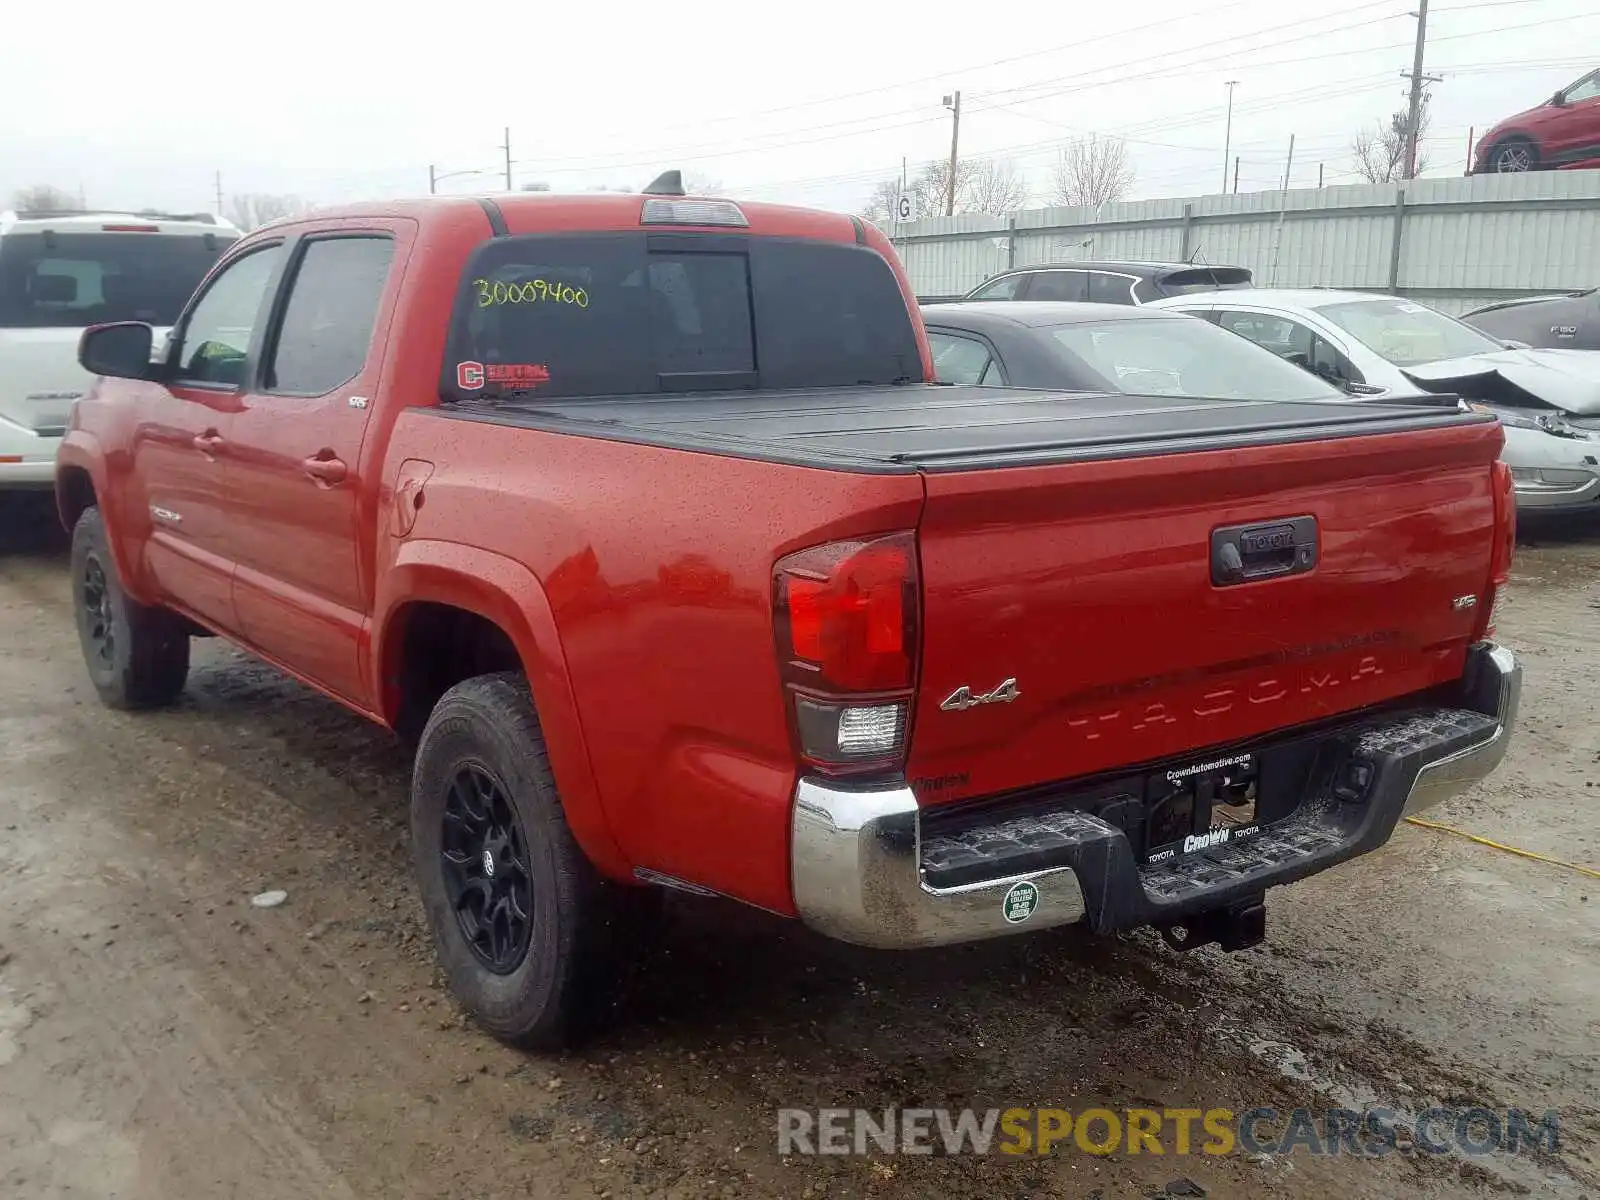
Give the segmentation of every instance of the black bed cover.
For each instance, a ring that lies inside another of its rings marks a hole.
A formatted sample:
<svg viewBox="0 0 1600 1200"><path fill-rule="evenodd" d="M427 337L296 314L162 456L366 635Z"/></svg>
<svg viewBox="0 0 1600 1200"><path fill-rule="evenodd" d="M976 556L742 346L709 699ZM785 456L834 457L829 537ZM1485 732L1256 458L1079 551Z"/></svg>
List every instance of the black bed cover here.
<svg viewBox="0 0 1600 1200"><path fill-rule="evenodd" d="M522 398L446 406L435 411L456 418L826 468L878 472L941 471L1201 451L1252 445L1372 435L1495 419L1460 409L1453 397L1433 397L1408 403L1200 400L1182 397L1062 392L1030 389L916 384L781 392L757 391L569 399Z"/></svg>

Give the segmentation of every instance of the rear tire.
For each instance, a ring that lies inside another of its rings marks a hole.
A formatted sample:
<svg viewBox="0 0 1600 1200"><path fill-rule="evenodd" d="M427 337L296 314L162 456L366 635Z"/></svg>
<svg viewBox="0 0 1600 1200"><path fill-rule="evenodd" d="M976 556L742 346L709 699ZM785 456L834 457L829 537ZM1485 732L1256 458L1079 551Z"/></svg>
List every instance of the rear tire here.
<svg viewBox="0 0 1600 1200"><path fill-rule="evenodd" d="M1536 146L1527 138L1514 137L1498 142L1486 156L1491 173L1520 173L1538 169L1539 157Z"/></svg>
<svg viewBox="0 0 1600 1200"><path fill-rule="evenodd" d="M127 596L116 570L102 516L95 506L83 512L73 530L71 560L74 612L88 674L105 705L123 710L159 707L172 703L183 690L189 668L190 644L185 621L165 609L143 605Z"/></svg>
<svg viewBox="0 0 1600 1200"><path fill-rule="evenodd" d="M443 969L454 995L481 1026L503 1041L529 1049L559 1048L590 1032L617 1007L623 991L625 957L636 948L627 937L658 898L651 893L602 880L579 848L565 821L527 683L518 673L499 673L471 678L449 689L434 707L420 738L412 782L411 815L415 870Z"/></svg>

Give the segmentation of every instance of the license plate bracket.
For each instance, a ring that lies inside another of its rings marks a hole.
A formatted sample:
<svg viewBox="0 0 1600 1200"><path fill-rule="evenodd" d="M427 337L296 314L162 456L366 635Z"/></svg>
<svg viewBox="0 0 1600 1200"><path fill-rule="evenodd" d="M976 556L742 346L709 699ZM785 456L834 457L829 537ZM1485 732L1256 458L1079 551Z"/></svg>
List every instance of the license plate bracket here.
<svg viewBox="0 0 1600 1200"><path fill-rule="evenodd" d="M1145 781L1144 863L1160 862L1247 836L1258 830L1259 764L1253 754L1242 753L1222 756L1148 775Z"/></svg>

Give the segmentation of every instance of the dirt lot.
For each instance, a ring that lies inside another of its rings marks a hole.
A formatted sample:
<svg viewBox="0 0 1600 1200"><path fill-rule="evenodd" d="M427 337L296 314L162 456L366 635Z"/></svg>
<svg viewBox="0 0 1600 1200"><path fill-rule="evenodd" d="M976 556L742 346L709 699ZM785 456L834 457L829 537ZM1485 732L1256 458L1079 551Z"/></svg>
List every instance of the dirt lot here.
<svg viewBox="0 0 1600 1200"><path fill-rule="evenodd" d="M1102 943L1060 932L955 950L892 957L840 947L768 918L711 902L676 906L665 946L649 954L626 1023L578 1056L545 1059L511 1052L465 1025L438 983L403 844L407 764L385 735L213 641L201 644L186 703L174 712L129 717L101 709L84 677L68 610L64 551L39 539L0 554L0 1196L203 1200L321 1197L1098 1197L1161 1195L1182 1179L1214 1197L1600 1196L1600 881L1422 828L1405 827L1383 851L1270 897L1268 944L1241 955L1172 955L1146 934ZM1432 1101L1561 1111L1560 1156L1206 1159L1138 1156L779 1158L775 1111L782 1106L1009 1105L1254 1107L1379 1102L1404 1111ZM1524 548L1502 636L1527 656L1522 736L1494 784L1429 815L1493 839L1594 867L1600 864L1600 528L1539 532ZM268 887L288 890L286 906L258 911L248 897Z"/></svg>

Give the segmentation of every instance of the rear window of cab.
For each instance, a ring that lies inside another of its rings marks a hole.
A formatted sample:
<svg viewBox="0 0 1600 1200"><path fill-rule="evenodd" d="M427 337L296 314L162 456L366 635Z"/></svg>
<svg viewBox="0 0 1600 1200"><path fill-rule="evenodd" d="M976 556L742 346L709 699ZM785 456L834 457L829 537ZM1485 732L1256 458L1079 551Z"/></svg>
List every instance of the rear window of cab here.
<svg viewBox="0 0 1600 1200"><path fill-rule="evenodd" d="M896 277L886 260L869 247L816 240L736 235L631 232L497 237L479 245L466 266L456 300L440 387L444 400L511 394L557 398L751 388L780 389L921 381L922 369L916 334Z"/></svg>

